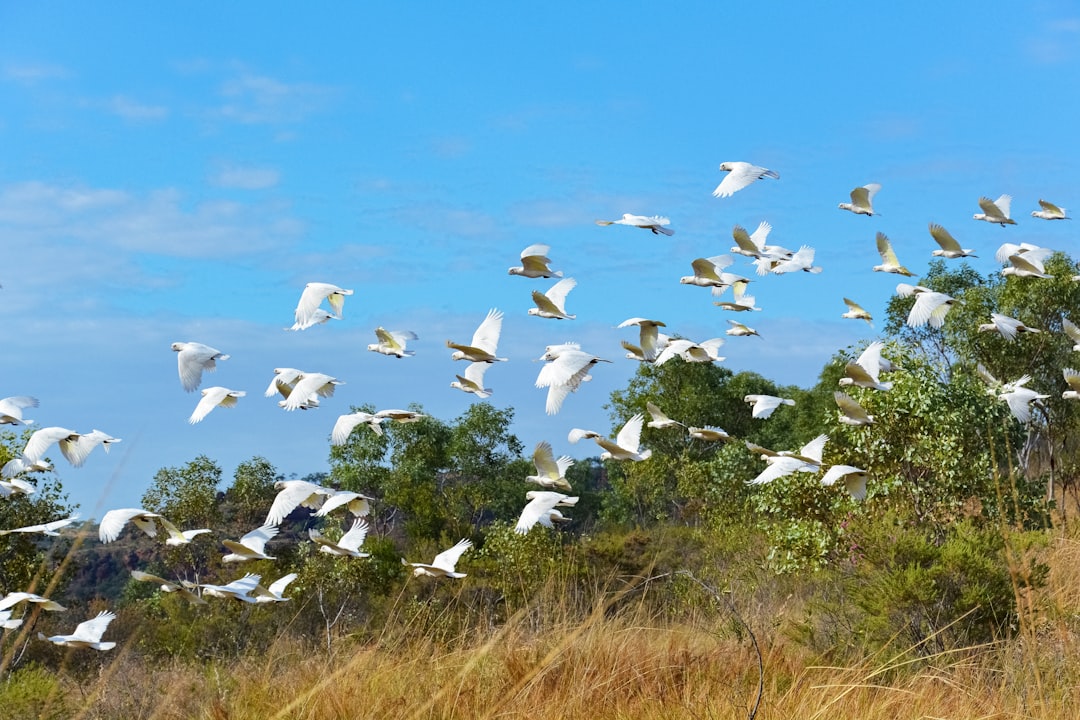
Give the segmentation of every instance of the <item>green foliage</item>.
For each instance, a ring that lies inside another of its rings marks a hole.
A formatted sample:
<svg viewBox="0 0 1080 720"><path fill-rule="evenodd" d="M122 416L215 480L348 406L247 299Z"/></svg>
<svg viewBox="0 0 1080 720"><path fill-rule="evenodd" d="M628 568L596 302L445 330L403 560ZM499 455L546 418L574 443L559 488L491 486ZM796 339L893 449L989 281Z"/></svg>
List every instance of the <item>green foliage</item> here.
<svg viewBox="0 0 1080 720"><path fill-rule="evenodd" d="M31 664L14 671L4 682L0 683L0 718L9 718L13 720L27 718L37 718L41 720L61 720L72 716L72 711L65 700L59 680L55 672L35 664Z"/></svg>
<svg viewBox="0 0 1080 720"><path fill-rule="evenodd" d="M754 373L732 373L729 369L709 363L688 363L675 359L658 367L642 362L626 390L612 392L610 406L615 432L634 414L646 412L646 403L651 401L672 418L689 426L722 428L734 438L750 440L763 445L787 447L793 440L801 392L796 388L780 386ZM700 520L699 514L707 511L708 501L699 493L706 489L702 473L694 468L703 462L707 465L724 452L724 444L691 439L686 431L678 428L656 429L646 427L642 434L642 445L653 450L652 458L643 462L609 462L607 468L611 490L604 501L604 517L607 521L645 526L670 519L692 523ZM780 407L768 421L753 420L744 397L749 394L768 394L796 399L796 408ZM722 463L714 468L725 481L728 477Z"/></svg>
<svg viewBox="0 0 1080 720"><path fill-rule="evenodd" d="M151 486L142 497L143 508L163 515L179 528L213 527L221 524L222 520L218 499L218 489L222 476L221 468L213 461L204 455L200 455L182 467L162 468L155 474Z"/></svg>
<svg viewBox="0 0 1080 720"><path fill-rule="evenodd" d="M225 501L229 509L233 522L240 525L253 527L261 524L277 493L275 482L285 479L270 462L262 457L256 456L237 465L232 484L225 493Z"/></svg>
<svg viewBox="0 0 1080 720"><path fill-rule="evenodd" d="M1043 583L1046 569L1034 561L1023 573L1011 572L1006 552L1006 539L1015 536L1002 533L999 527L986 527L969 517L939 528L921 526L889 513L880 519L857 519L848 527L851 557L834 576L839 592L815 608L811 635L816 645L844 647L854 640L869 652L894 643L924 655L1004 638L1016 624L1016 594Z"/></svg>
<svg viewBox="0 0 1080 720"><path fill-rule="evenodd" d="M0 565L0 590L7 592L35 587L40 591L53 576L70 545L69 537L50 538L35 534L16 533L0 536L0 555L5 559ZM50 471L33 480L37 491L31 495L15 494L0 501L0 528L15 528L45 523L69 516L75 509L68 504L59 478ZM0 466L20 453L31 431L26 431L21 438L8 431L0 432Z"/></svg>

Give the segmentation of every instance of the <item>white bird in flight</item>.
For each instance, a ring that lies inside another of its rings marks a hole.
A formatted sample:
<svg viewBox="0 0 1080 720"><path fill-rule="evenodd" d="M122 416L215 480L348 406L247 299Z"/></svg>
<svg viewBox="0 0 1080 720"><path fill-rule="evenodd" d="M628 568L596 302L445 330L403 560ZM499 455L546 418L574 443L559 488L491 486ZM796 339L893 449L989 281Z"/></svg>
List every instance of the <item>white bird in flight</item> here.
<svg viewBox="0 0 1080 720"><path fill-rule="evenodd" d="M52 600L36 594L27 592L16 591L6 594L0 601L0 611L7 610L22 602L29 602L40 606L42 610L53 612L61 612L67 610L64 606Z"/></svg>
<svg viewBox="0 0 1080 720"><path fill-rule="evenodd" d="M1001 399L1006 401L1013 416L1020 422L1026 424L1031 420L1031 403L1051 397L1023 386L1027 376L1013 383L1004 385L1002 392L997 396Z"/></svg>
<svg viewBox="0 0 1080 720"><path fill-rule="evenodd" d="M813 265L815 252L814 248L804 245L789 258L772 264L771 272L775 274L783 274L791 272L803 271L808 273L817 274L823 271L821 267Z"/></svg>
<svg viewBox="0 0 1080 720"><path fill-rule="evenodd" d="M277 527L267 524L252 530L241 537L239 541L225 539L221 542L230 552L222 557L222 562L242 562L252 560L268 559L272 560L277 558L266 554L265 549L266 542L276 536L279 531Z"/></svg>
<svg viewBox="0 0 1080 720"><path fill-rule="evenodd" d="M1063 376L1069 388L1061 394L1063 399L1080 399L1080 374L1074 369L1066 367L1063 371Z"/></svg>
<svg viewBox="0 0 1080 720"><path fill-rule="evenodd" d="M549 528L554 527L553 522L552 511L557 507L571 507L575 506L579 498L575 496L571 497L561 493L550 491L528 491L525 498L529 501L523 509L515 528L515 532L519 534L526 534L536 523ZM560 512L556 517L560 520L566 520Z"/></svg>
<svg viewBox="0 0 1080 720"><path fill-rule="evenodd" d="M845 366L845 376L839 379L839 385L844 386L854 385L859 387L884 391L891 390L893 382L881 382L879 378L883 368L881 354L884 344L880 341L874 341L868 345L854 362L848 362Z"/></svg>
<svg viewBox="0 0 1080 720"><path fill-rule="evenodd" d="M595 223L600 226L609 226L615 224L630 226L649 230L654 234L662 234L669 236L674 235L674 230L667 227L670 223L670 218L659 216L644 216L625 213L620 220L596 220Z"/></svg>
<svg viewBox="0 0 1080 720"><path fill-rule="evenodd" d="M843 301L849 310L841 315L842 318L851 319L863 319L872 328L873 326L871 314L858 304L849 298L843 297Z"/></svg>
<svg viewBox="0 0 1080 720"><path fill-rule="evenodd" d="M535 382L537 388L549 388L544 409L548 415L557 414L568 394L577 391L582 383L591 379L589 372L593 366L599 362L612 362L576 349L568 348L557 351L557 356L542 367ZM550 351L544 356L550 355Z"/></svg>
<svg viewBox="0 0 1080 720"><path fill-rule="evenodd" d="M945 316L954 304L960 304L960 301L944 293L932 291L922 286L914 286L904 283L899 283L896 288L898 296L905 297L914 295L916 299L909 313L906 324L911 327L918 327L927 324L935 328L942 328Z"/></svg>
<svg viewBox="0 0 1080 720"><path fill-rule="evenodd" d="M646 409L652 419L647 423L647 427L658 429L664 429L672 427L684 427L684 424L669 417L655 404L650 401L646 401Z"/></svg>
<svg viewBox="0 0 1080 720"><path fill-rule="evenodd" d="M865 499L867 493L866 489L867 471L848 465L832 465L822 478L821 483L826 486L831 486L839 481L843 481L845 489L853 499L861 501Z"/></svg>
<svg viewBox="0 0 1080 720"><path fill-rule="evenodd" d="M365 520L358 518L354 522L350 529L342 535L340 539L335 542L328 539L314 528L309 529L309 538L320 546L320 551L328 554L358 558L370 557L369 553L362 552L358 550L366 538L369 527Z"/></svg>
<svg viewBox="0 0 1080 720"><path fill-rule="evenodd" d="M354 290L341 288L333 284L317 282L311 282L306 284L294 313L295 325L296 329L301 330L306 329L325 320L325 318L317 319L317 312L323 300L327 300L337 319L341 318L345 296L352 295Z"/></svg>
<svg viewBox="0 0 1080 720"><path fill-rule="evenodd" d="M80 434L65 428L53 426L40 429L32 433L20 455L7 462L0 471L0 476L6 479L31 470L49 470L43 456L54 443L63 455L73 467L81 467L89 450L85 445L81 447L77 444Z"/></svg>
<svg viewBox="0 0 1080 720"><path fill-rule="evenodd" d="M59 537L58 530L76 523L80 516L76 514L67 518L56 520L41 524L27 526L8 530L0 530L0 535L6 535L12 533L32 533L39 532L47 536Z"/></svg>
<svg viewBox="0 0 1080 720"><path fill-rule="evenodd" d="M730 252L753 258L769 257L775 259L782 259L794 254L789 250L780 246L766 245L766 240L772 229L771 224L766 221L762 221L751 235L741 225L734 225L732 233L736 245L731 247Z"/></svg>
<svg viewBox="0 0 1080 720"><path fill-rule="evenodd" d="M483 399L490 397L493 392L492 389L484 387L484 377L490 365L484 362L472 362L466 368L463 375L456 375L457 380L451 382L450 386L468 393L475 394L478 398Z"/></svg>
<svg viewBox="0 0 1080 720"><path fill-rule="evenodd" d="M186 600L194 604L205 605L208 603L189 589L178 583L173 582L152 574L137 570L131 570L132 578L138 581L151 582L157 584L162 592L169 593L177 593Z"/></svg>
<svg viewBox="0 0 1080 720"><path fill-rule="evenodd" d="M719 166L720 170L728 173L713 192L713 196L721 198L729 197L738 191L748 186L757 180L765 177L776 179L780 177L777 172L745 162L737 161L724 162Z"/></svg>
<svg viewBox="0 0 1080 720"><path fill-rule="evenodd" d="M1006 315L998 313L991 313L991 323L980 324L977 331L984 332L997 332L1006 340L1010 342L1015 341L1018 334L1031 333L1037 333L1042 332L1038 329L1029 327L1021 321Z"/></svg>
<svg viewBox="0 0 1080 720"><path fill-rule="evenodd" d="M998 224L1003 228L1006 224L1015 225L1016 221L1010 218L1010 209L1012 198L1009 194L1003 194L996 201L984 196L979 198L978 203L983 212L974 214L972 219Z"/></svg>
<svg viewBox="0 0 1080 720"><path fill-rule="evenodd" d="M101 639L109 624L117 616L111 612L103 611L93 618L85 621L76 626L74 632L68 635L56 635L48 637L39 632L39 637L55 644L75 648L90 648L101 651L109 650L115 647L116 642L102 642Z"/></svg>
<svg viewBox="0 0 1080 720"><path fill-rule="evenodd" d="M889 239L884 233L878 232L876 235L876 241L877 249L882 259L882 264L873 267L873 271L904 275L910 277L915 275L905 267L901 265Z"/></svg>
<svg viewBox="0 0 1080 720"><path fill-rule="evenodd" d="M532 458L536 471L536 475L525 476L525 481L536 484L544 488L550 489L571 490L571 486L565 477L565 473L574 463L573 459L565 455L555 458L551 444L546 441L541 441L536 445Z"/></svg>
<svg viewBox="0 0 1080 720"><path fill-rule="evenodd" d="M1077 326L1067 318L1062 318L1062 330L1066 335L1074 344L1072 351L1075 352L1080 352L1080 327Z"/></svg>
<svg viewBox="0 0 1080 720"><path fill-rule="evenodd" d="M751 336L756 336L760 337L760 334L754 329L738 321L729 319L728 322L732 327L725 331L725 334L736 337Z"/></svg>
<svg viewBox="0 0 1080 720"><path fill-rule="evenodd" d="M562 277L563 273L559 271L552 271L549 266L551 260L546 256L550 251L550 246L543 244L533 244L524 249L520 256L523 265L509 268L508 275L517 275L529 278L543 278Z"/></svg>
<svg viewBox="0 0 1080 720"><path fill-rule="evenodd" d="M289 394L284 400L278 402L287 411L293 411L297 409L307 409L314 406L318 407L318 397L324 398L333 396L336 387L345 383L331 376L321 373L309 373L305 372L300 375Z"/></svg>
<svg viewBox="0 0 1080 720"><path fill-rule="evenodd" d="M651 362L655 360L659 351L658 347L659 327L666 327L665 322L638 317L633 317L622 322L616 327L620 329L635 325L639 327L639 345L646 362Z"/></svg>
<svg viewBox="0 0 1080 720"><path fill-rule="evenodd" d="M655 361L655 365L660 366L677 356L687 363L708 363L725 361L725 357L719 356L718 352L725 342L724 338L714 338L698 343L685 339L677 339L671 340Z"/></svg>
<svg viewBox="0 0 1080 720"><path fill-rule="evenodd" d="M21 424L31 425L35 421L28 419L24 419L21 411L27 408L38 408L39 402L36 398L28 396L13 396L0 399L0 425L8 424L17 426Z"/></svg>
<svg viewBox="0 0 1080 720"><path fill-rule="evenodd" d="M110 543L118 538L125 525L129 522L149 536L156 537L158 532L155 520L159 521L170 533L174 531L180 535L179 529L161 515L141 508L121 508L108 511L103 517L99 525L99 539L102 544Z"/></svg>
<svg viewBox="0 0 1080 720"><path fill-rule="evenodd" d="M445 577L457 579L466 577L468 575L456 571L456 565L463 553L472 547L472 542L467 539L462 539L451 548L438 554L430 564L422 563L409 563L402 559L402 563L413 568L414 577L424 576L439 577Z"/></svg>
<svg viewBox="0 0 1080 720"><path fill-rule="evenodd" d="M630 418L620 430L614 442L594 431L573 428L568 435L569 442L575 444L583 438L592 438L605 452L600 455L600 459L642 461L648 459L652 454L651 450L640 451L640 439L644 418L643 414L639 413Z"/></svg>
<svg viewBox="0 0 1080 720"><path fill-rule="evenodd" d="M487 362L506 361L507 358L496 357L497 346L501 332L503 313L492 308L474 333L470 345L457 344L447 339L447 347L456 351L451 355L451 360L468 360L472 362Z"/></svg>
<svg viewBox="0 0 1080 720"><path fill-rule="evenodd" d="M834 391L834 398L839 410L839 422L843 424L855 426L864 426L874 423L874 418L856 401L847 394L841 391Z"/></svg>
<svg viewBox="0 0 1080 720"><path fill-rule="evenodd" d="M233 408L237 405L238 399L245 396L247 392L233 390L220 386L207 387L201 391L202 397L188 420L189 424L196 424L202 421L211 411L217 407Z"/></svg>
<svg viewBox="0 0 1080 720"><path fill-rule="evenodd" d="M406 350L407 342L418 340L416 333L411 331L389 331L380 326L374 330L380 342L367 345L367 350L374 352L399 358L415 355L415 351Z"/></svg>
<svg viewBox="0 0 1080 720"><path fill-rule="evenodd" d="M279 491L275 497L267 516L264 525L273 527L282 523L286 517L298 507L302 507L313 510L318 510L327 496L333 494L333 490L305 480L281 480L274 483L274 487Z"/></svg>
<svg viewBox="0 0 1080 720"><path fill-rule="evenodd" d="M1039 199L1038 202L1042 209L1039 211L1032 211L1031 214L1034 217L1048 220L1071 219L1067 215L1067 210L1045 200Z"/></svg>
<svg viewBox="0 0 1080 720"><path fill-rule="evenodd" d="M762 394L749 394L744 397L744 401L752 406L752 418L757 419L768 419L780 405L784 405L795 406L795 400Z"/></svg>
<svg viewBox="0 0 1080 720"><path fill-rule="evenodd" d="M315 513L315 517L323 517L340 507L346 507L353 516L362 517L370 514L370 502L374 499L355 491L343 490L337 490L326 496L319 510Z"/></svg>
<svg viewBox="0 0 1080 720"><path fill-rule="evenodd" d="M529 315L552 319L575 319L577 315L571 315L566 312L565 305L567 295L578 284L574 278L564 278L551 287L547 292L543 293L538 290L532 291L532 298L536 307L527 309Z"/></svg>
<svg viewBox="0 0 1080 720"><path fill-rule="evenodd" d="M875 215L872 205L872 201L877 192L881 189L881 185L877 183L871 183L864 186L858 187L852 190L850 194L851 203L839 203L838 207L843 210L847 210L856 214L871 216Z"/></svg>
<svg viewBox="0 0 1080 720"><path fill-rule="evenodd" d="M703 427L688 427L688 436L693 439L697 439L707 442L726 442L731 440L731 436L724 430L713 426L707 426Z"/></svg>
<svg viewBox="0 0 1080 720"><path fill-rule="evenodd" d="M296 331L305 330L316 325L323 324L331 320L340 320L341 318L321 308L316 308L308 318L302 323L298 321L294 323L290 328L284 328L288 331Z"/></svg>
<svg viewBox="0 0 1080 720"><path fill-rule="evenodd" d="M171 346L172 351L177 352L178 372L181 383L185 391L192 392L198 388L202 381L202 374L204 370L209 371L215 371L217 361L227 360L230 356L216 349L198 342L174 342Z"/></svg>
<svg viewBox="0 0 1080 720"><path fill-rule="evenodd" d="M932 252L932 256L954 259L966 257L977 257L971 248L962 248L958 241L942 226L931 222L928 227L932 237L939 246L939 249Z"/></svg>

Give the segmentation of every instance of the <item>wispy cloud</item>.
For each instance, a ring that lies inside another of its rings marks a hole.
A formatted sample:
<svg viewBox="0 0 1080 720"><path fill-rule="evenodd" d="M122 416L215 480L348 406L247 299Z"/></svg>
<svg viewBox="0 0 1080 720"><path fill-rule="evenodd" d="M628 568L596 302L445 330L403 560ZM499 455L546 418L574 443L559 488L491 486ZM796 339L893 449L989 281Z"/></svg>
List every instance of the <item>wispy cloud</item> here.
<svg viewBox="0 0 1080 720"><path fill-rule="evenodd" d="M242 71L222 84L219 93L223 101L212 113L218 117L243 124L289 124L299 122L312 113L323 109L331 100L335 90L328 87L307 83L290 83L248 71Z"/></svg>
<svg viewBox="0 0 1080 720"><path fill-rule="evenodd" d="M212 176L211 181L216 186L225 188L250 190L265 189L277 185L280 180L280 172L274 168L250 166L225 166L220 169Z"/></svg>
<svg viewBox="0 0 1080 720"><path fill-rule="evenodd" d="M126 120L137 122L144 122L165 119L169 114L169 110L166 106L145 104L123 95L116 95L109 100L106 106L110 112Z"/></svg>
<svg viewBox="0 0 1080 720"><path fill-rule="evenodd" d="M1075 56L1077 44L1080 39L1080 17L1063 17L1053 19L1044 23L1037 34L1028 40L1026 48L1029 55L1035 62L1046 65L1051 65L1065 62Z"/></svg>
<svg viewBox="0 0 1080 720"><path fill-rule="evenodd" d="M117 249L177 257L225 257L264 251L292 243L303 231L303 225L287 214L287 208L278 205L254 204L212 200L189 206L183 194L173 188L139 194L113 189L69 187L38 182L25 182L0 187L0 229L8 239L23 246L63 245L87 243L99 248Z"/></svg>
<svg viewBox="0 0 1080 720"><path fill-rule="evenodd" d="M33 85L45 80L64 78L70 75L69 71L62 66L56 64L42 63L8 63L2 67L2 76L7 80L26 85Z"/></svg>

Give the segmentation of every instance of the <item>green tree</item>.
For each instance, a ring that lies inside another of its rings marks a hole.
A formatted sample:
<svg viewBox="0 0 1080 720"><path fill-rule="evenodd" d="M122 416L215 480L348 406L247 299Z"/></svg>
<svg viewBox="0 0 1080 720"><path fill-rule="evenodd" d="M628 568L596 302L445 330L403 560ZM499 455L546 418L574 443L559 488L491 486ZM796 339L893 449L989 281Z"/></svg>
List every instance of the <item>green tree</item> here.
<svg viewBox="0 0 1080 720"><path fill-rule="evenodd" d="M214 527L222 523L218 494L218 487L222 478L222 470L214 461L204 455L200 455L182 467L160 468L154 477L151 485L141 498L144 509L162 514L174 524L182 529L193 527Z"/></svg>
<svg viewBox="0 0 1080 720"><path fill-rule="evenodd" d="M255 456L248 460L240 463L235 470L232 483L225 493L225 500L234 524L245 527L254 527L262 523L277 493L274 483L285 478L265 457Z"/></svg>

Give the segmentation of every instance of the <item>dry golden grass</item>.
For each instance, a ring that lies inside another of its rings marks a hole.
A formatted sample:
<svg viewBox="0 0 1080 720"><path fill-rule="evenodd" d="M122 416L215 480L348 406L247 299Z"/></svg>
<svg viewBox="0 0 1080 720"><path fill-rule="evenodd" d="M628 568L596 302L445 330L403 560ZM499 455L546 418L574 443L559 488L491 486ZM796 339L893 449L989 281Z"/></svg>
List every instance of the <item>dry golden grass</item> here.
<svg viewBox="0 0 1080 720"><path fill-rule="evenodd" d="M727 609L671 621L627 590L602 595L592 612L572 611L550 597L499 625L479 623L488 630L432 641L420 628L433 617L387 625L396 628L372 639L337 638L328 654L321 642L283 634L265 654L199 667L183 663L149 666L130 645L119 647L99 675L88 680L65 675L56 701L83 719L222 720L409 718L467 719L524 718L531 720L661 718L747 718L758 692L758 657ZM888 648L850 667L828 667L785 633L782 616L789 611L777 606L771 623L766 620L770 608L755 607L746 615L760 645L764 670L758 718L843 719L944 718L1015 718L1055 720L1080 716L1080 533L1058 530L1040 557L1051 567L1047 584L1037 593L1025 595L1014 638L1000 643L925 656L905 647Z"/></svg>

